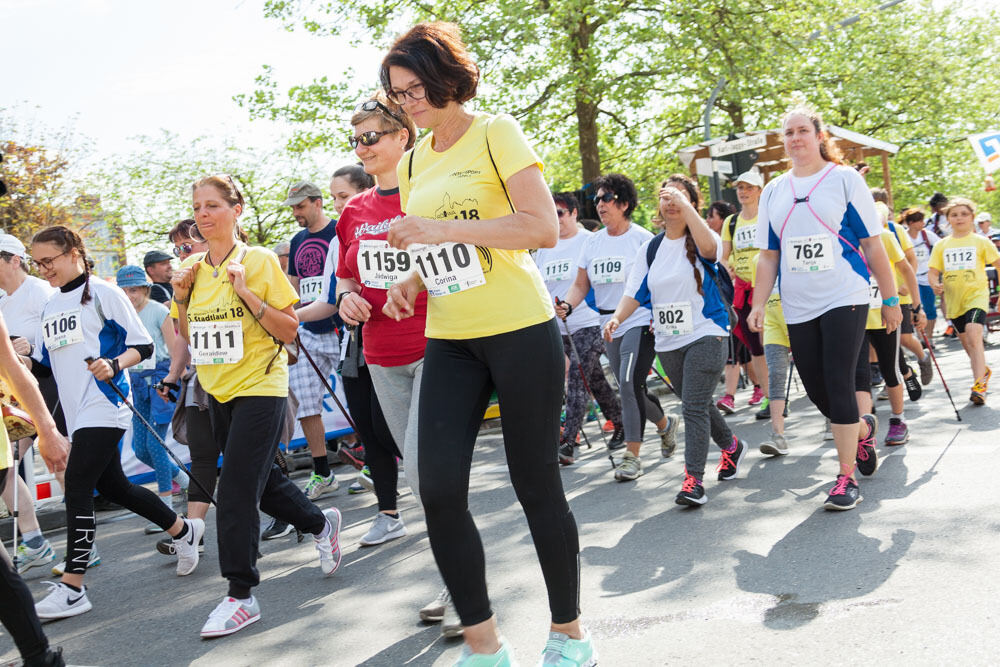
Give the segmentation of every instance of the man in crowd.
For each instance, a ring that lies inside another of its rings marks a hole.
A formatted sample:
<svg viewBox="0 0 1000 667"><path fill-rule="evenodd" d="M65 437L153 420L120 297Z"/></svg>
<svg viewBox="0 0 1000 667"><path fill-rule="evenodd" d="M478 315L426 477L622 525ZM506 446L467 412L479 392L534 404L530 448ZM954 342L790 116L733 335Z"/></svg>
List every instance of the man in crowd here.
<svg viewBox="0 0 1000 667"><path fill-rule="evenodd" d="M173 289L170 281L173 275L171 263L172 257L168 254L159 250L153 250L145 254L143 264L146 272L152 284L150 294L150 298L162 304L168 304L173 294Z"/></svg>

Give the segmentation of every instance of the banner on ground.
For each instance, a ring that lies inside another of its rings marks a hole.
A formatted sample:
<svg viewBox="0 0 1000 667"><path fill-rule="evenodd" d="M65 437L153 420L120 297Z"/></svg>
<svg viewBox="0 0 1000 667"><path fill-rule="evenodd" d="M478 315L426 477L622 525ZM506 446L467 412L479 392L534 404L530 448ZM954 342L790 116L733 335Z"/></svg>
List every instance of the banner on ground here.
<svg viewBox="0 0 1000 667"><path fill-rule="evenodd" d="M1000 167L1000 129L969 136L968 138L976 155L987 174L994 172Z"/></svg>

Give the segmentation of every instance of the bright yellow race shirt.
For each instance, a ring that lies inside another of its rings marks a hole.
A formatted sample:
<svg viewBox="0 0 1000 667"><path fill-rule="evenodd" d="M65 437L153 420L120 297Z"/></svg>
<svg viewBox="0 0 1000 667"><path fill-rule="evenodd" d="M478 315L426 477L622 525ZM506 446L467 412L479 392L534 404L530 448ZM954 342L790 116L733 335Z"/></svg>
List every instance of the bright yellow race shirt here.
<svg viewBox="0 0 1000 667"><path fill-rule="evenodd" d="M880 238L888 256L891 265L895 268L896 263L900 261L906 261L902 250L893 233L888 230L888 228L883 228ZM880 305L877 307L871 306L868 313L866 329L884 329L885 327L881 315L881 296L879 299ZM871 283L874 284L874 275L870 279ZM895 276L893 280L898 280Z"/></svg>
<svg viewBox="0 0 1000 667"><path fill-rule="evenodd" d="M13 465L12 451L7 433L6 428L0 427L0 471L5 470Z"/></svg>
<svg viewBox="0 0 1000 667"><path fill-rule="evenodd" d="M914 248L912 241L902 225L893 224L890 228L887 222L886 227L893 231L904 255L910 250ZM897 264L894 264L894 273L897 286L897 289L909 289L899 270ZM900 294L899 296L901 305L908 304L912 305L913 301L913 295L907 294L906 295Z"/></svg>
<svg viewBox="0 0 1000 667"><path fill-rule="evenodd" d="M239 323L238 335L242 335L242 353L239 360L231 363L197 363L198 378L203 388L222 403L243 396L288 396L287 355L257 320L233 289L224 267L219 267L218 277L213 277L213 269L204 259L204 252L190 257L181 264L183 269L200 261L187 310L190 344L195 347L193 328L200 323L215 323L232 328L218 330L223 340L234 328L231 323ZM276 255L266 248L249 247L239 242L227 262L239 261L244 265L248 289L268 303L269 307L281 310L299 301L297 295L281 268ZM217 331L206 332L211 339ZM265 373L270 362L270 371Z"/></svg>
<svg viewBox="0 0 1000 667"><path fill-rule="evenodd" d="M940 272L944 287L944 302L947 310L946 317L950 319L960 316L973 309L989 310L988 282L985 271L985 265L995 263L1000 255L991 241L987 237L971 233L959 239L950 234L933 246L928 266Z"/></svg>
<svg viewBox="0 0 1000 667"><path fill-rule="evenodd" d="M408 214L438 220L453 219L474 221L503 217L514 212L504 188L507 180L517 172L533 166L541 170L543 166L515 120L509 115L493 116L479 113L466 133L452 146L442 153L433 150L433 134L426 136L404 155L398 166L401 208ZM484 284L441 296L432 296L428 301L426 336L430 338L469 339L509 332L547 321L554 317L554 309L535 263L527 250L507 250L479 247L476 254L485 279Z"/></svg>
<svg viewBox="0 0 1000 667"><path fill-rule="evenodd" d="M722 240L732 242L732 250L729 260L730 265L737 276L744 281L753 283L755 276L756 261L760 251L757 242L757 217L750 219L744 219L737 213L736 225L732 235L730 233L731 217L725 221L722 231Z"/></svg>

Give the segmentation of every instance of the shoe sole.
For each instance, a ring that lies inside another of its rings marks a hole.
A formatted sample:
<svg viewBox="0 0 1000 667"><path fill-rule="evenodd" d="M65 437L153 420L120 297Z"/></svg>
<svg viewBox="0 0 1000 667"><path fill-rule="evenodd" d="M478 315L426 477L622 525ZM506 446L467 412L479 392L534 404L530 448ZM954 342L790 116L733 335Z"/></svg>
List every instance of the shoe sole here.
<svg viewBox="0 0 1000 667"><path fill-rule="evenodd" d="M464 632L464 628L460 625L454 626L444 626L443 624L441 631L442 636L448 638L454 638L463 636Z"/></svg>
<svg viewBox="0 0 1000 667"><path fill-rule="evenodd" d="M848 506L839 505L832 503L828 501L824 503L823 507L827 510L832 511L844 511L851 510L857 507L858 503L860 503L862 499L860 496L857 501L852 504Z"/></svg>
<svg viewBox="0 0 1000 667"><path fill-rule="evenodd" d="M985 404L985 397L980 395L975 395L970 396L970 402L977 406L981 406Z"/></svg>
<svg viewBox="0 0 1000 667"><path fill-rule="evenodd" d="M276 534L263 534L262 537L263 540L268 541L281 538L286 536L292 533L294 529L290 524L285 529L280 532Z"/></svg>
<svg viewBox="0 0 1000 667"><path fill-rule="evenodd" d="M306 497L310 500L314 501L329 493L335 492L339 487L339 483L335 485L325 486L318 492L314 491L312 492L306 493Z"/></svg>
<svg viewBox="0 0 1000 667"><path fill-rule="evenodd" d="M767 443L760 445L759 449L760 453L770 456L783 456L788 454L788 449L782 450L779 449L775 446Z"/></svg>
<svg viewBox="0 0 1000 667"><path fill-rule="evenodd" d="M883 443L887 446L899 446L903 445L907 443L909 439L909 433L907 433L905 437L901 440L895 441L891 441L887 440Z"/></svg>
<svg viewBox="0 0 1000 667"><path fill-rule="evenodd" d="M49 557L44 556L27 561L17 566L17 572L19 575L27 572L34 567L42 567L50 564L56 561L56 557L55 552L50 550Z"/></svg>
<svg viewBox="0 0 1000 667"><path fill-rule="evenodd" d="M443 621L444 613L443 607L439 611L419 610L419 617L422 622L429 623L437 623Z"/></svg>
<svg viewBox="0 0 1000 667"><path fill-rule="evenodd" d="M92 604L88 598L86 605L82 605L76 608L57 614L44 615L40 613L37 614L39 619L44 620L58 620L72 617L80 615L89 611L92 609Z"/></svg>
<svg viewBox="0 0 1000 667"><path fill-rule="evenodd" d="M727 415L734 414L735 410L736 409L717 403L716 406L720 411Z"/></svg>
<svg viewBox="0 0 1000 667"><path fill-rule="evenodd" d="M707 502L707 496L703 496L699 499L697 499L686 497L679 497L675 498L675 503L682 506L699 507L703 505Z"/></svg>
<svg viewBox="0 0 1000 667"><path fill-rule="evenodd" d="M620 482L633 481L637 479L645 473L641 471L633 476L628 476L623 474L615 473L615 477L616 481Z"/></svg>
<svg viewBox="0 0 1000 667"><path fill-rule="evenodd" d="M391 532L387 534L381 539L377 541L366 541L362 539L359 543L362 546L366 547L379 545L392 540L407 536L407 532L404 527L403 529Z"/></svg>
<svg viewBox="0 0 1000 667"><path fill-rule="evenodd" d="M51 571L52 575L55 576L60 577L64 575L66 571L53 567ZM99 559L92 563L87 563L87 568L88 570L98 566L101 564L101 560Z"/></svg>
<svg viewBox="0 0 1000 667"><path fill-rule="evenodd" d="M219 631L201 631L200 636L205 639L208 639L231 635L260 620L261 616L259 613L254 616L250 617L241 624L233 628Z"/></svg>

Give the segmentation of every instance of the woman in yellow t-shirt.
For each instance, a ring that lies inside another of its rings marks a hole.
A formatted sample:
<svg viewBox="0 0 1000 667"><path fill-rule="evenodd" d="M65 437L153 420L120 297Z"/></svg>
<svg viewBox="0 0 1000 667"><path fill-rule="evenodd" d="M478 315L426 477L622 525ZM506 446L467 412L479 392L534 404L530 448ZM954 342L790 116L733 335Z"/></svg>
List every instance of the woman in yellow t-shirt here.
<svg viewBox="0 0 1000 667"><path fill-rule="evenodd" d="M418 449L420 489L432 551L464 627L465 646L459 665L489 654L496 664L509 664L512 652L499 635L487 593L483 545L467 505L469 475L479 422L494 388L499 398L510 478L527 517L548 591L552 622L546 656L555 661L568 654L594 655L590 637L579 625L578 531L563 491L557 455L564 366L561 339L543 280L527 249L554 246L558 238L558 222L552 197L541 175L541 163L512 117L472 113L462 106L476 95L479 73L454 24L420 23L396 41L382 62L381 83L389 98L401 105L419 127L431 130L402 159L398 165L402 219L392 224L387 239L392 246L410 250L416 272L389 289L384 312L397 320L413 315L416 296L426 288L429 294L426 330L428 336L420 394Z"/></svg>
<svg viewBox="0 0 1000 667"><path fill-rule="evenodd" d="M975 380L970 395L970 401L976 405L984 405L991 371L986 364L982 335L989 304L989 291L985 268L988 263L1000 270L1000 254L989 239L974 232L975 204L969 199L953 198L945 210L952 233L934 245L928 265L928 281L936 293L943 296L946 317L952 321L970 361Z"/></svg>
<svg viewBox="0 0 1000 667"><path fill-rule="evenodd" d="M258 508L314 536L323 573L329 577L341 563L338 538L341 516L336 508L321 512L280 470L274 461L285 418L288 389L287 355L281 344L295 340L298 322L292 306L298 299L272 251L259 247L248 247L237 238L238 222L245 200L229 176L210 176L193 183L193 209L199 235L208 243L208 251L190 256L172 279L181 335L189 342L200 383L209 396L209 406L214 438L224 459L218 481L217 514L220 568L230 586L227 595L211 614L201 630L202 638L229 635L260 619L260 607L250 590L260 582L256 563L260 532Z"/></svg>

